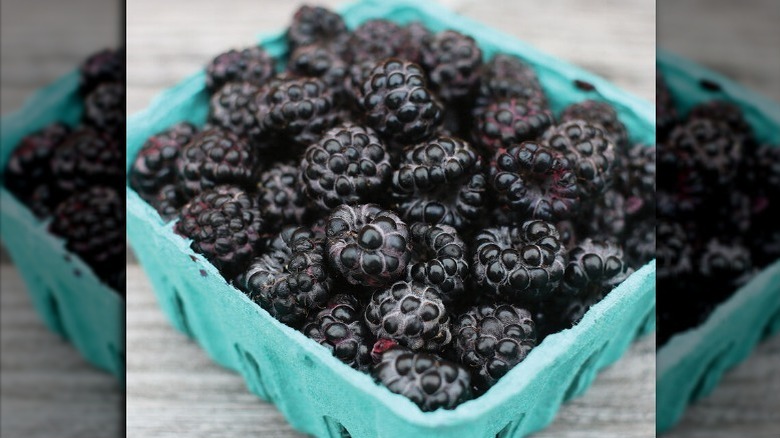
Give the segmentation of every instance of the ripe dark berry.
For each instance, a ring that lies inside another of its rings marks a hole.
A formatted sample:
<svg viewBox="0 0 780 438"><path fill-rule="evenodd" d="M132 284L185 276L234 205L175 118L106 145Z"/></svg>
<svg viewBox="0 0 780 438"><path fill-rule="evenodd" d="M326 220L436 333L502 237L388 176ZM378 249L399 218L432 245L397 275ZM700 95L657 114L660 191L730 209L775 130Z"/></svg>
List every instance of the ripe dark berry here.
<svg viewBox="0 0 780 438"><path fill-rule="evenodd" d="M595 295L602 296L624 281L634 271L625 262L622 248L610 240L595 240L587 237L579 245L569 250L567 264L562 283L562 289L571 295L582 297Z"/></svg>
<svg viewBox="0 0 780 438"><path fill-rule="evenodd" d="M376 65L362 84L358 96L358 106L365 112L366 122L387 140L394 140L404 144L409 144L421 141L433 135L441 121L442 109L427 86L425 73L421 67L415 64L391 58L383 61Z"/></svg>
<svg viewBox="0 0 780 438"><path fill-rule="evenodd" d="M638 269L645 264L655 258L656 242L656 237L654 221L646 219L639 222L628 228L627 234L623 242L623 246L625 249L627 263L634 269Z"/></svg>
<svg viewBox="0 0 780 438"><path fill-rule="evenodd" d="M59 147L55 148L50 164L57 194L70 194L97 185L111 186L122 180L124 173L124 167L123 152L116 141L89 128L82 128L71 133Z"/></svg>
<svg viewBox="0 0 780 438"><path fill-rule="evenodd" d="M440 408L445 409L453 409L458 405L472 398L471 381L468 371L460 365L447 361L436 355L427 353L415 353L399 348L393 348L382 354L380 363L375 366L373 373L376 379L392 392L403 395L419 406L422 411L433 411Z"/></svg>
<svg viewBox="0 0 780 438"><path fill-rule="evenodd" d="M657 271L657 276L659 280L670 278L674 278L677 276L690 273L693 268L693 249L690 243L693 239L689 235L680 223L667 220L662 220L657 223L657 232L656 238L658 243L656 249Z"/></svg>
<svg viewBox="0 0 780 438"><path fill-rule="evenodd" d="M472 371L476 385L483 391L491 387L511 369L525 359L529 352L536 344L536 335L535 324L529 311L512 305L499 303L479 305L471 308L457 318L453 326L454 339L453 344L458 360Z"/></svg>
<svg viewBox="0 0 780 438"><path fill-rule="evenodd" d="M323 7L316 7L304 5L295 12L292 22L289 27L286 34L291 50L295 50L296 48L313 44L321 44L326 43L338 47L347 48L346 41L349 37L349 33L343 20L339 15Z"/></svg>
<svg viewBox="0 0 780 438"><path fill-rule="evenodd" d="M742 159L743 145L740 141L724 123L716 122L706 119L692 119L685 124L677 127L669 134L669 139L666 145L676 164L678 173L686 173L692 170L701 174L703 190L709 190L727 185L735 179Z"/></svg>
<svg viewBox="0 0 780 438"><path fill-rule="evenodd" d="M126 249L125 238L125 208L123 198L112 188L94 185L72 195L59 204L54 212L53 219L48 228L55 235L63 237L66 242L65 247L83 259L94 270L95 274L105 282L109 281L110 275L124 266Z"/></svg>
<svg viewBox="0 0 780 438"><path fill-rule="evenodd" d="M514 145L522 142L535 140L555 122L552 113L543 107L537 106L535 101L530 102L516 99L509 99L496 101L487 105L476 120L473 136L477 144L483 148L490 156L502 149L507 149Z"/></svg>
<svg viewBox="0 0 780 438"><path fill-rule="evenodd" d="M480 68L482 64L482 52L473 38L452 30L449 30L424 38L421 50L420 65L427 70L431 88L446 102L451 102L466 99L472 96L479 81Z"/></svg>
<svg viewBox="0 0 780 438"><path fill-rule="evenodd" d="M319 140L324 133L340 121L341 115L336 106L334 91L319 78L301 78L295 79L283 80L268 90L263 101L259 103L259 107L264 107L268 110L262 118L262 129L272 135L283 136L297 145L305 147Z"/></svg>
<svg viewBox="0 0 780 438"><path fill-rule="evenodd" d="M154 197L148 200L160 215L163 220L167 222L177 217L186 201L179 191L177 186L174 184L169 184L161 187Z"/></svg>
<svg viewBox="0 0 780 438"><path fill-rule="evenodd" d="M362 308L355 297L347 294L340 294L335 296L327 303L327 307L315 315L311 316L302 330L305 335L327 348L340 360L353 368L365 372L369 371L372 361L370 354L373 336L365 325L363 318Z"/></svg>
<svg viewBox="0 0 780 438"><path fill-rule="evenodd" d="M125 130L125 85L122 83L102 83L86 96L84 103L84 113L83 117L85 125L92 127L97 131L111 137L116 140L124 138Z"/></svg>
<svg viewBox="0 0 780 438"><path fill-rule="evenodd" d="M183 207L180 218L175 227L177 233L192 240L191 247L194 251L203 255L228 279L232 279L244 269L255 254L260 240L263 224L254 198L240 188L228 186L220 186L213 189L204 190Z"/></svg>
<svg viewBox="0 0 780 438"><path fill-rule="evenodd" d="M581 195L588 198L597 197L611 186L616 163L616 153L615 146L602 128L582 121L570 121L551 128L546 131L542 139L549 147L561 153L570 163L578 179Z"/></svg>
<svg viewBox="0 0 780 438"><path fill-rule="evenodd" d="M177 175L183 193L191 197L205 190L211 189L221 184L232 184L244 187L251 187L256 165L256 155L251 153L251 149L246 140L239 138L235 134L217 129L210 129L195 135L187 145L181 150L177 162Z"/></svg>
<svg viewBox="0 0 780 438"><path fill-rule="evenodd" d="M236 279L236 283L249 297L282 323L299 328L310 314L315 314L325 306L331 294L333 280L327 273L323 238L308 228L287 227L270 243L268 252L254 259L245 271Z"/></svg>
<svg viewBox="0 0 780 438"><path fill-rule="evenodd" d="M164 131L149 137L137 155L130 172L130 185L143 197L148 200L156 197L162 188L176 182L176 162L181 150L194 136L198 131L195 126L187 122L181 122Z"/></svg>
<svg viewBox="0 0 780 438"><path fill-rule="evenodd" d="M439 293L435 287L415 282L399 281L384 290L380 290L374 293L366 308L365 319L368 327L377 338L393 339L402 345L414 351L424 350L429 351L440 351L451 341L450 318Z"/></svg>
<svg viewBox="0 0 780 438"><path fill-rule="evenodd" d="M613 144L618 148L624 148L628 147L628 134L625 125L619 120L618 115L614 108L609 103L600 101L590 100L586 100L568 106L562 111L560 119L561 123L579 120L595 125L600 125L611 139Z"/></svg>
<svg viewBox="0 0 780 438"><path fill-rule="evenodd" d="M407 61L414 61L404 51L410 47L407 41L409 34L400 26L390 21L382 19L367 20L353 31L349 41L351 62L357 64L367 61L375 62L388 58L395 57Z"/></svg>
<svg viewBox="0 0 780 438"><path fill-rule="evenodd" d="M393 197L397 202L397 209L407 222L422 222L449 225L461 230L481 217L485 201L486 181L481 172L481 160L479 154L465 141L450 137L439 137L406 149L399 168L393 173L391 189Z"/></svg>
<svg viewBox="0 0 780 438"><path fill-rule="evenodd" d="M249 82L232 82L226 84L212 95L209 109L208 122L212 127L231 132L237 136L251 143L257 140L261 134L261 129L257 118L259 113L256 98L260 88Z"/></svg>
<svg viewBox="0 0 780 438"><path fill-rule="evenodd" d="M510 210L520 219L534 218L555 221L571 217L580 206L580 189L575 171L570 162L559 152L541 143L531 142L524 142L498 154L491 166L490 182L496 192L499 204Z"/></svg>
<svg viewBox="0 0 780 438"><path fill-rule="evenodd" d="M497 54L489 61L483 65L475 104L472 112L476 118L481 111L491 103L499 100L514 99L519 102L526 102L532 107L547 108L547 99L533 69L521 60L513 56L504 54Z"/></svg>
<svg viewBox="0 0 780 438"><path fill-rule="evenodd" d="M706 119L720 123L725 123L742 144L746 146L754 141L754 136L752 128L745 118L743 113L739 106L729 102L721 100L711 100L699 104L692 108L688 115L689 119Z"/></svg>
<svg viewBox="0 0 780 438"><path fill-rule="evenodd" d="M301 46L291 53L288 63L288 71L300 77L316 77L321 79L327 86L332 88L335 94L340 97L344 92L345 80L349 72L348 64L335 52L326 46L318 45Z"/></svg>
<svg viewBox="0 0 780 438"><path fill-rule="evenodd" d="M727 296L746 282L753 267L750 250L737 241L727 241L722 239L714 238L707 242L699 258L697 267L699 272L713 289L710 293L717 295L716 289L722 290L721 297Z"/></svg>
<svg viewBox="0 0 780 438"><path fill-rule="evenodd" d="M49 163L54 154L55 149L59 147L67 137L71 131L69 127L60 123L54 123L23 138L10 155L3 176L3 182L5 187L33 210L35 214L41 217L47 216L59 200L53 198L50 187L52 175Z"/></svg>
<svg viewBox="0 0 780 438"><path fill-rule="evenodd" d="M103 50L92 55L84 61L80 68L80 92L85 97L101 84L106 83L123 83L125 79L125 51L123 47L117 50L111 49Z"/></svg>
<svg viewBox="0 0 780 438"><path fill-rule="evenodd" d="M411 261L408 266L407 280L436 287L444 304L449 305L460 301L464 296L466 289L466 282L469 276L469 265L467 259L467 249L463 240L453 227L445 225L434 225L418 222L410 226L410 236L413 249Z"/></svg>
<svg viewBox="0 0 780 438"><path fill-rule="evenodd" d="M621 165L615 185L625 199L627 215L631 217L648 217L655 216L656 192L656 146L649 147L637 144L629 147L621 158Z"/></svg>
<svg viewBox="0 0 780 438"><path fill-rule="evenodd" d="M543 300L552 295L563 277L565 267L564 248L560 241L560 237L554 225L540 220L533 220L524 223L518 228L503 227L483 229L475 237L473 247L474 253L471 266L472 276L485 295L501 301L516 303L525 303Z"/></svg>
<svg viewBox="0 0 780 438"><path fill-rule="evenodd" d="M349 283L373 287L380 287L402 278L411 257L407 225L391 211L385 210L374 204L353 206L341 205L331 213L326 226L327 246L330 265L344 276Z"/></svg>
<svg viewBox="0 0 780 438"><path fill-rule="evenodd" d="M581 235L586 236L612 237L617 238L621 237L626 230L627 200L618 190L610 189L600 197L586 204L577 220L578 229Z"/></svg>
<svg viewBox="0 0 780 438"><path fill-rule="evenodd" d="M308 209L307 197L303 194L299 177L299 169L291 163L276 163L258 176L257 190L259 194L259 207L269 227L275 229L280 229L283 225L298 224L303 224L311 215Z"/></svg>
<svg viewBox="0 0 780 438"><path fill-rule="evenodd" d="M300 162L301 179L304 192L315 205L325 212L342 204L364 203L376 199L387 186L392 170L389 155L383 143L372 129L350 123L346 123L331 129L316 143L308 147Z"/></svg>
<svg viewBox="0 0 780 438"><path fill-rule="evenodd" d="M262 47L250 47L242 50L231 50L215 57L206 68L206 88L211 94L219 90L226 84L232 82L246 82L258 87L265 85L275 73L275 61Z"/></svg>

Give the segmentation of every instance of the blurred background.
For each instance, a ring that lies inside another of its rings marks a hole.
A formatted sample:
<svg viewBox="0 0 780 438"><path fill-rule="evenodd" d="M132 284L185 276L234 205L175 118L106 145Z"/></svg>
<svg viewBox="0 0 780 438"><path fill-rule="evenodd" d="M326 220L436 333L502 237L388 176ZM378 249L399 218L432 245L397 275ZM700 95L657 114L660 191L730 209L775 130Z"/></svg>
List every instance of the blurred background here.
<svg viewBox="0 0 780 438"><path fill-rule="evenodd" d="M116 437L124 430L124 393L115 377L88 364L71 344L44 326L40 316L34 309L26 287L0 241L0 417L0 434L4 437ZM46 0L32 2L21 0L3 0L0 5L0 111L4 117L19 109L34 92L77 68L90 54L122 43L123 35L123 2L98 0L76 0L65 2ZM4 150L15 145L3 145Z"/></svg>
<svg viewBox="0 0 780 438"><path fill-rule="evenodd" d="M682 56L718 73L748 88L765 99L771 100L776 121L780 108L780 2L769 0L751 0L740 2L721 0L689 0L683 1L657 0L657 44L660 49ZM776 437L780 436L780 336L775 335L759 343L747 360L725 373L722 380L712 393L692 404L685 413L675 429L664 435L670 437ZM658 314L671 311L684 318L692 312L684 306L685 296L667 293L659 279L657 299ZM777 192L775 188L760 186L772 183L759 179L754 182L756 188L748 185L732 190L720 190L715 196L723 202L738 191ZM742 314L731 314L725 323L730 327L752 327L754 332L762 328L754 320L746 320ZM693 228L704 228L704 223L718 223L718 217L712 215L712 209L704 209L706 217L698 220ZM769 214L771 228L778 230L776 197L768 202L775 213ZM692 289L702 289L703 294L714 296L717 289L698 282ZM755 212L751 219L754 225L746 231L743 240L748 241L758 228ZM775 281L762 293L780 295L780 285ZM657 366L661 371L665 366L668 355L659 353ZM673 180L676 176L658 172L659 185L664 179ZM658 253L666 242L658 240ZM659 404L662 397L663 386L659 385ZM721 355L727 355L733 347L729 347ZM733 216L738 209L728 209ZM668 220L659 216L659 223ZM752 156L748 150L744 156ZM759 245L768 243L760 240ZM776 161L780 154L774 154Z"/></svg>
<svg viewBox="0 0 780 438"><path fill-rule="evenodd" d="M280 437L299 437L272 404L267 404L248 392L241 377L214 364L194 342L172 328L159 309L146 276L137 265L128 266L127 361L127 436L190 436L195 437L237 435ZM580 2L573 0L552 0L544 2L499 0L483 1L444 1L439 2L470 18L521 39L543 51L593 71L647 101L655 100L655 2L650 0ZM254 44L259 34L283 30L300 4L309 3L335 8L347 2L330 0L313 2L252 0L208 1L175 1L131 0L127 2L128 115L145 108L155 95L200 69L221 52ZM652 335L639 340L619 362L602 373L584 396L571 401L561 409L554 423L535 437L650 437L655 435L655 341Z"/></svg>

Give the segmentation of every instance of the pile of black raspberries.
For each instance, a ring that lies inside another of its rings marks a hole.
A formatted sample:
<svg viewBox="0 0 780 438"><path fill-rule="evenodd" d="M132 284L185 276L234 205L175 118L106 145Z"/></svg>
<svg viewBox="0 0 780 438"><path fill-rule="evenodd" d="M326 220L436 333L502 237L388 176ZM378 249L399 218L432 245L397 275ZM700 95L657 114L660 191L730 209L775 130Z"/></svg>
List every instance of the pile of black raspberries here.
<svg viewBox="0 0 780 438"><path fill-rule="evenodd" d="M777 220L780 215L780 145L760 145L739 107L726 101L712 100L698 104L685 115L680 113L662 75L657 73L658 160L662 176L658 190L657 261L658 343L663 346L673 335L702 324L716 306L728 298L762 268L780 258L780 230Z"/></svg>
<svg viewBox="0 0 780 438"><path fill-rule="evenodd" d="M49 221L49 231L65 240L67 249L81 258L103 282L124 296L125 290L126 245L125 240L124 156L125 142L125 58L124 49L101 51L91 56L81 65L79 94L83 101L83 115L78 126L72 127L60 122L51 124L23 138L12 153L2 175L4 186L29 208L41 221Z"/></svg>
<svg viewBox="0 0 780 438"><path fill-rule="evenodd" d="M167 220L179 219L174 227L238 289L280 321L306 334L353 368L370 373L392 391L405 395L426 411L453 407L488 390L547 335L575 325L589 308L654 256L654 222L655 148L631 144L625 128L610 104L590 100L571 105L555 117L534 70L517 57L499 54L485 64L481 49L471 37L452 30L433 33L418 23L403 24L371 19L350 32L339 15L322 8L304 6L296 12L287 32L289 55L284 73L276 74L277 62L259 46L220 54L206 68L206 87L210 95L210 111L205 127L182 122L148 139L135 160L130 179L133 188Z"/></svg>

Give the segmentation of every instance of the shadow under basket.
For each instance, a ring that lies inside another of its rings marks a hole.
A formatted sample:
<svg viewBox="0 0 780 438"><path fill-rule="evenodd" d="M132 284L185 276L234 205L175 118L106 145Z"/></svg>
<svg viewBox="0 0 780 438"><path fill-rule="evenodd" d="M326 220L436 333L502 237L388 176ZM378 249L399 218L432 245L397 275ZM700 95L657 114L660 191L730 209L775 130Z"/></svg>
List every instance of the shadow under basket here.
<svg viewBox="0 0 780 438"><path fill-rule="evenodd" d="M191 251L189 241L173 233L173 223L167 223L128 186L128 237L153 286L159 303L173 325L197 341L214 361L241 374L252 392L277 406L295 429L320 437L520 437L549 425L563 402L586 391L600 369L616 361L637 337L653 331L655 324L655 262L645 265L588 312L577 326L548 337L486 394L454 409L423 413L413 402L376 384L369 375L355 371L332 356L328 350L276 320L223 279L216 269L202 256ZM487 58L498 52L518 55L534 67L555 111L559 112L566 104L587 99L602 99L614 105L635 143L654 144L654 107L586 71L546 55L524 43L430 3L405 1L375 1L358 2L340 11L351 29L367 19L382 18L404 23L417 19L433 30L456 29L477 39ZM202 70L158 96L146 110L128 119L128 167L148 137L181 121L204 124L209 104ZM261 37L261 44L275 57L284 58L286 46L282 33Z"/></svg>
<svg viewBox="0 0 780 438"><path fill-rule="evenodd" d="M701 326L674 335L657 353L657 401L656 426L659 433L669 430L678 422L690 404L712 392L725 372L747 358L760 341L780 331L780 260L764 269L726 301L718 306ZM685 115L696 104L714 99L732 102L740 107L761 143L780 145L780 106L746 89L724 77L677 55L659 51L657 60L659 71L663 74L679 110Z"/></svg>
<svg viewBox="0 0 780 438"><path fill-rule="evenodd" d="M73 344L88 362L115 375L120 382L124 382L125 364L124 345L125 301L119 294L100 281L89 266L65 248L64 241L48 232L49 220L40 220L3 185L0 189L0 237L26 286L35 309L49 328ZM79 122L82 111L81 98L78 94L79 71L73 71L35 93L20 110L1 119L0 169L4 169L13 150L23 137L57 121L73 126Z"/></svg>

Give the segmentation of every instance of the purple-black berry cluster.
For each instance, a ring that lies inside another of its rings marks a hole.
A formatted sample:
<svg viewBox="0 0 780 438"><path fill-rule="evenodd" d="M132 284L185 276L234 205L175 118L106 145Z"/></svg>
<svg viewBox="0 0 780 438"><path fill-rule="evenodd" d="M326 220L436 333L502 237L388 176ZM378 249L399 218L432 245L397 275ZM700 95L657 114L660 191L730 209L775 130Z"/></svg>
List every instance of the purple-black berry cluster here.
<svg viewBox="0 0 780 438"><path fill-rule="evenodd" d="M724 100L712 100L701 102L685 113L675 106L675 98L660 73L657 80L658 152L660 170L665 176L660 182L657 200L657 247L658 341L661 346L676 334L702 324L717 305L726 300L762 268L780 258L780 231L776 219L780 213L780 145L761 144L739 106ZM632 154L628 162L641 186L644 171L633 163L641 157Z"/></svg>
<svg viewBox="0 0 780 438"><path fill-rule="evenodd" d="M83 100L83 114L77 126L70 126L58 121L50 124L24 137L14 149L2 173L3 185L41 221L50 220L49 231L65 240L65 247L84 261L104 283L124 296L125 288L125 199L124 195L125 103L125 49L100 51L86 59L80 67L79 97ZM165 187L159 186L167 182L167 169L145 167L146 172L155 176L149 180L139 182L139 187L150 184L156 186L148 188L163 196Z"/></svg>
<svg viewBox="0 0 780 438"><path fill-rule="evenodd" d="M322 8L302 7L295 15L287 33L290 55L286 71L272 76L276 61L257 47L218 55L206 70L208 89L212 94L207 127L180 124L151 137L139 153L129 181L168 220L174 204L180 206L175 230L218 268L225 278L278 320L306 334L353 368L369 372L392 391L406 395L424 410L449 409L488 390L548 335L573 326L586 310L653 257L653 235L635 230L654 229L655 162L653 149L630 144L628 132L609 103L592 101L573 103L557 118L532 67L517 57L499 54L486 62L476 40L455 31L431 32L418 23L400 25L384 20L369 20L350 33L340 16ZM633 239L642 252L623 250Z"/></svg>

